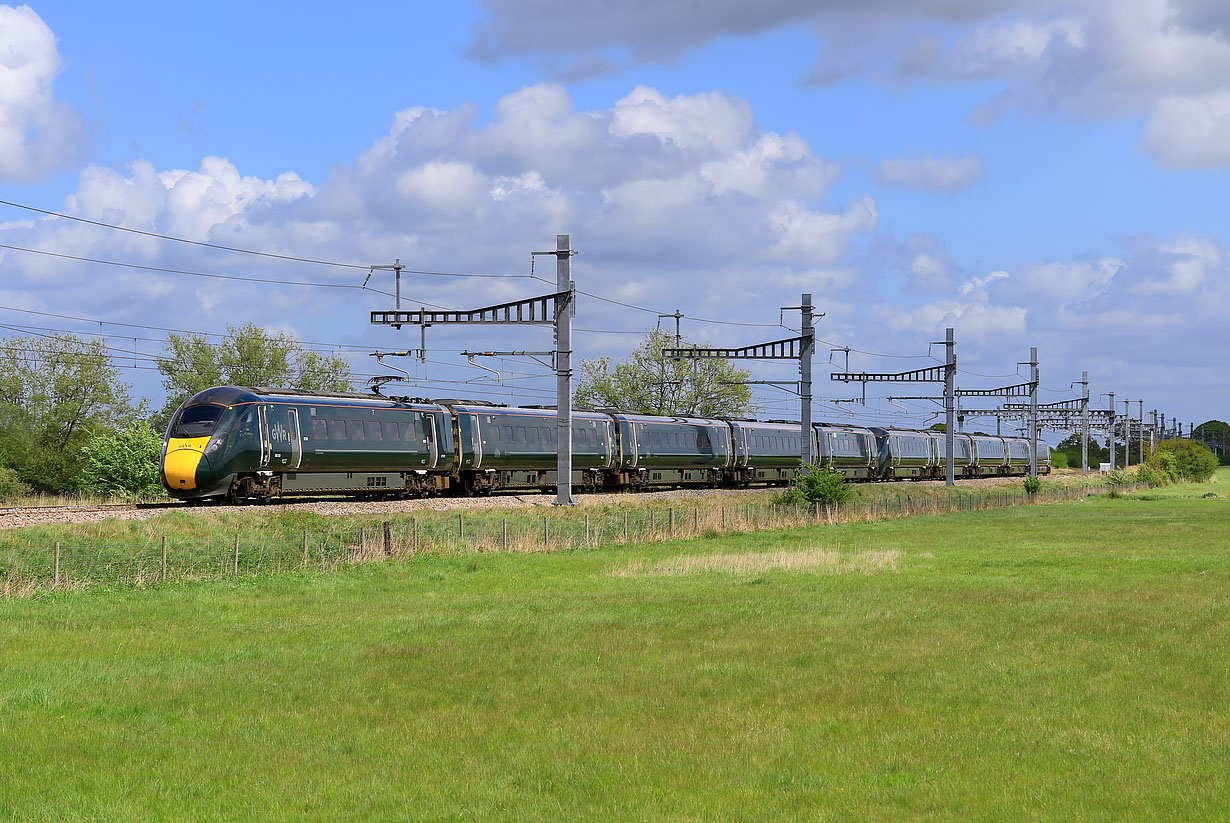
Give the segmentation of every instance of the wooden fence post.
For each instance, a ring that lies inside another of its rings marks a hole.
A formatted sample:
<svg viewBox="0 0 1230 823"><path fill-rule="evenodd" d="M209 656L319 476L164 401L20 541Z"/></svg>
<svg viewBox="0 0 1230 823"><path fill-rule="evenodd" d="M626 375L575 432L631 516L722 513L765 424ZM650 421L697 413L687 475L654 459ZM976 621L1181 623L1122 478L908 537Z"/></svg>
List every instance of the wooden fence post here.
<svg viewBox="0 0 1230 823"><path fill-rule="evenodd" d="M464 541L464 515L459 513L458 518L458 533L459 541Z"/></svg>
<svg viewBox="0 0 1230 823"><path fill-rule="evenodd" d="M359 534L359 546L360 554L366 554L366 531L365 527L360 527Z"/></svg>
<svg viewBox="0 0 1230 823"><path fill-rule="evenodd" d="M163 536L161 541L162 545L162 559L161 580L165 583L167 579L168 563L168 544L167 537Z"/></svg>
<svg viewBox="0 0 1230 823"><path fill-rule="evenodd" d="M675 520L673 507L668 509L669 535L673 539L675 535Z"/></svg>
<svg viewBox="0 0 1230 823"><path fill-rule="evenodd" d="M590 518L588 512L585 515L585 546L589 547L591 541L590 532Z"/></svg>
<svg viewBox="0 0 1230 823"><path fill-rule="evenodd" d="M545 515L543 518L543 540L544 550L546 550L549 544L549 524L548 519Z"/></svg>
<svg viewBox="0 0 1230 823"><path fill-rule="evenodd" d="M626 509L623 516L623 536L625 544L629 542L629 514Z"/></svg>
<svg viewBox="0 0 1230 823"><path fill-rule="evenodd" d="M239 571L240 536L238 532L235 537L234 544L233 572L236 576Z"/></svg>
<svg viewBox="0 0 1230 823"><path fill-rule="evenodd" d="M309 552L308 545L308 534L306 528L302 535L302 567L306 568L309 560L308 553Z"/></svg>
<svg viewBox="0 0 1230 823"><path fill-rule="evenodd" d="M650 539L652 539L656 531L655 527L656 513L652 508L650 511L649 529L649 533Z"/></svg>
<svg viewBox="0 0 1230 823"><path fill-rule="evenodd" d="M504 552L508 552L508 526L507 517L504 517L502 521L502 547Z"/></svg>
<svg viewBox="0 0 1230 823"><path fill-rule="evenodd" d="M54 586L58 586L60 581L60 567L61 543L57 541L54 547L54 561L53 584Z"/></svg>
<svg viewBox="0 0 1230 823"><path fill-rule="evenodd" d="M384 554L387 557L392 555L392 546L391 523L388 521L383 521L382 525L383 531L383 542Z"/></svg>
<svg viewBox="0 0 1230 823"><path fill-rule="evenodd" d="M417 554L419 551L419 536L417 519L412 519L412 554Z"/></svg>

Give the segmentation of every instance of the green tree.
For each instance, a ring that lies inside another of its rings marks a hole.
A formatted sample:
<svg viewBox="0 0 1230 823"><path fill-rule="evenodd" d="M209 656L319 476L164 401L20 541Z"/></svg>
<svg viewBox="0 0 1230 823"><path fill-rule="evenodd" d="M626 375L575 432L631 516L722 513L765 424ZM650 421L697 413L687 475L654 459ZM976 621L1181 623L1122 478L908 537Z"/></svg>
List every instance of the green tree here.
<svg viewBox="0 0 1230 823"><path fill-rule="evenodd" d="M613 365L610 357L582 360L573 402L580 407L609 407L646 414L711 417L723 416L740 417L754 415L760 408L751 401L751 388L740 383L749 379L750 373L734 366L725 359L671 360L662 356L662 348L675 346L673 334L654 328L628 358Z"/></svg>
<svg viewBox="0 0 1230 823"><path fill-rule="evenodd" d="M1204 442L1208 446L1220 446L1220 452L1217 456L1221 465L1230 465L1230 425L1220 420L1210 420L1195 427L1194 434L1197 440Z"/></svg>
<svg viewBox="0 0 1230 823"><path fill-rule="evenodd" d="M159 459L161 454L162 438L147 422L133 424L119 431L102 431L93 433L83 449L83 487L95 492L147 498L163 496L163 489L159 474Z"/></svg>
<svg viewBox="0 0 1230 823"><path fill-rule="evenodd" d="M240 326L228 326L228 333L221 343L211 343L205 335L170 333L166 358L158 363L168 398L156 421L163 429L176 408L187 398L207 388L220 385L269 386L319 391L350 391L353 387L349 365L340 357L306 350L290 335L267 331L251 323Z"/></svg>
<svg viewBox="0 0 1230 823"><path fill-rule="evenodd" d="M81 484L81 453L91 431L112 429L126 425L144 413L144 405L133 406L127 384L122 381L101 340L88 340L64 333L38 337L8 339L0 349L0 462L14 470L20 481L41 490L55 492L76 490Z"/></svg>
<svg viewBox="0 0 1230 823"><path fill-rule="evenodd" d="M1185 439L1171 439L1159 444L1150 459L1161 469L1168 472L1174 481L1207 482L1217 470L1218 462L1216 456L1208 449L1196 441Z"/></svg>

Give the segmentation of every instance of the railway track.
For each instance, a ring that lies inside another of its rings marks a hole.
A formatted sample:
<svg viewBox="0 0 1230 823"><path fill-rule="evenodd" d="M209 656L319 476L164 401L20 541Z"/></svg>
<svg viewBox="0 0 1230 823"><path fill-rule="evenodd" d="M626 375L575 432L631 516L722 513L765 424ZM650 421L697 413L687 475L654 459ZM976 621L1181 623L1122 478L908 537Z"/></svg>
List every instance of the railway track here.
<svg viewBox="0 0 1230 823"><path fill-rule="evenodd" d="M0 516L15 514L28 514L63 512L80 513L107 511L124 511L173 508L183 506L177 502L157 502L155 503L122 503L70 505L72 504L18 506L12 507L0 507Z"/></svg>

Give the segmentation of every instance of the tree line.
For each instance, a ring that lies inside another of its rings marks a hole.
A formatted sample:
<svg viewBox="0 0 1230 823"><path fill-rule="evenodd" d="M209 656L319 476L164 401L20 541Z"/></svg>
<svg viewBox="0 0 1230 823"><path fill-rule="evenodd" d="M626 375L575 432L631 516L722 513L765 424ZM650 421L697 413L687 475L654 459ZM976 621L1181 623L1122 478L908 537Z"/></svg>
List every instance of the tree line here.
<svg viewBox="0 0 1230 823"><path fill-rule="evenodd" d="M103 340L61 333L9 338L0 345L0 500L32 491L56 494L83 493L159 496L162 492L157 466L163 432L176 408L189 396L215 385L265 385L325 391L353 390L353 381L348 364L340 357L306 349L291 336L248 325L232 326L219 343L201 334L170 334L165 354L154 359L168 397L161 407L154 410L147 399L136 400Z"/></svg>

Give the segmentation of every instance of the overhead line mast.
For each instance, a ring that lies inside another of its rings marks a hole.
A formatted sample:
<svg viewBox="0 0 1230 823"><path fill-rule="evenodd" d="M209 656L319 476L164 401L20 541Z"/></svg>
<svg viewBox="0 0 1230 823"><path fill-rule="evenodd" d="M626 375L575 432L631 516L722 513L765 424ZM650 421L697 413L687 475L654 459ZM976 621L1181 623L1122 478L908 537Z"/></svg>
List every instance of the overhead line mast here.
<svg viewBox="0 0 1230 823"><path fill-rule="evenodd" d="M570 277L570 260L575 251L571 249L570 235L557 235L557 250L531 253L535 255L554 255L557 259L556 293L468 310L371 311L370 322L375 325L389 325L399 329L401 325L469 324L500 325L553 325L555 342L554 356L557 381L556 397L557 419L557 493L555 505L576 505L571 492L572 468L571 418L571 324L575 309L575 285ZM470 353L477 356L487 352Z"/></svg>
<svg viewBox="0 0 1230 823"><path fill-rule="evenodd" d="M685 347L663 348L663 357L675 359L720 359L799 360L800 379L797 385L801 404L800 437L800 455L805 473L816 458L812 449L811 427L812 413L812 360L815 348L814 311L811 294L801 294L801 305L783 308L800 310L802 315L801 333L799 337L790 338L735 348L713 348ZM776 384L783 381L748 381L766 384Z"/></svg>

